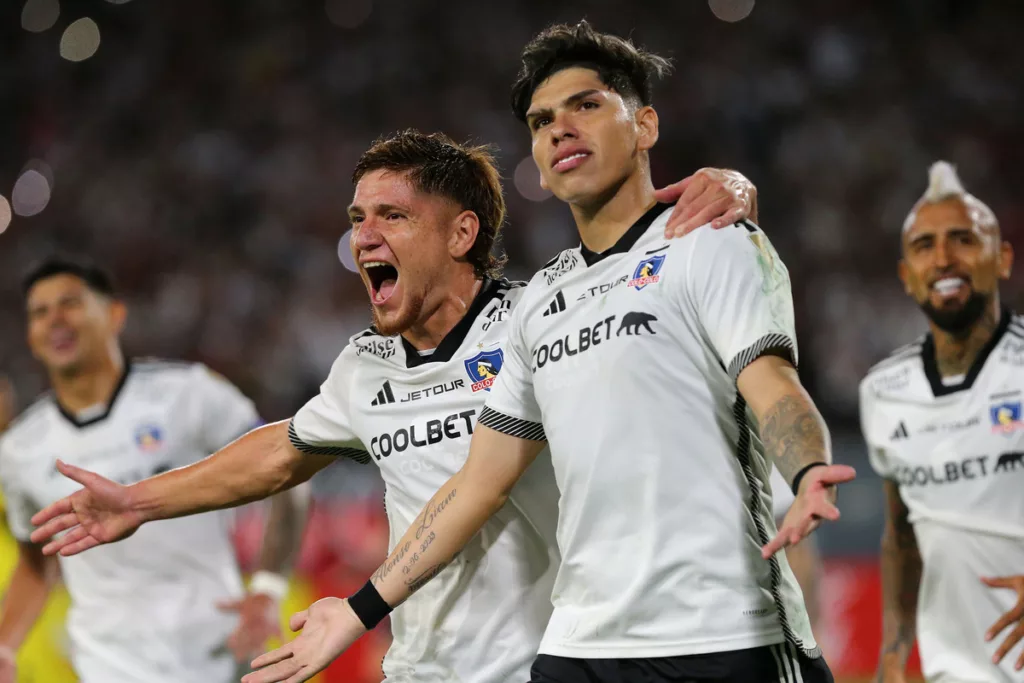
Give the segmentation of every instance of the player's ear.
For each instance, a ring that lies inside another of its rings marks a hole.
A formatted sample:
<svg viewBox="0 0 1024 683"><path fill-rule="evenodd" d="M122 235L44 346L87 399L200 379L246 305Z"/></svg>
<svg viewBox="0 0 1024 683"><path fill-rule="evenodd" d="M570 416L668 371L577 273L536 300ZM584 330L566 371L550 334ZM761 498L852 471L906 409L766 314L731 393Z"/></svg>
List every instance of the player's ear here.
<svg viewBox="0 0 1024 683"><path fill-rule="evenodd" d="M456 259L464 258L475 242L479 231L479 219L476 213L468 209L458 214L453 220L449 234L448 247L450 255Z"/></svg>
<svg viewBox="0 0 1024 683"><path fill-rule="evenodd" d="M109 308L109 318L112 331L119 335L122 333L127 319L127 306L121 301L116 299L111 301Z"/></svg>
<svg viewBox="0 0 1024 683"><path fill-rule="evenodd" d="M654 147L659 137L659 122L658 115L652 106L644 106L637 109L635 116L635 120L638 131L638 148L642 151L647 151Z"/></svg>
<svg viewBox="0 0 1024 683"><path fill-rule="evenodd" d="M1008 280L1011 274L1014 254L1012 244L1006 241L1002 241L1000 246L999 267L999 277L1004 280Z"/></svg>

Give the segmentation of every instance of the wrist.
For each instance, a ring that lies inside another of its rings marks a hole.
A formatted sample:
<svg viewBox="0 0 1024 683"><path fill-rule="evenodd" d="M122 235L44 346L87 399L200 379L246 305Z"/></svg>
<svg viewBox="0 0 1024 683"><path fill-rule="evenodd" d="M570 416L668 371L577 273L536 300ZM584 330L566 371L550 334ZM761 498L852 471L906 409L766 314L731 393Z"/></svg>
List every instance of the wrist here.
<svg viewBox="0 0 1024 683"><path fill-rule="evenodd" d="M281 602L287 595L289 591L289 582L287 578L279 574L264 570L258 570L252 576L249 583L249 592L252 594L261 594L269 596L277 602Z"/></svg>
<svg viewBox="0 0 1024 683"><path fill-rule="evenodd" d="M350 608L366 629L368 631L374 628L390 614L393 608L385 602L371 581L368 581L361 589L348 598L347 602Z"/></svg>
<svg viewBox="0 0 1024 683"><path fill-rule="evenodd" d="M794 495L799 496L802 485L812 471L817 468L827 466L829 463L822 461L817 461L808 464L801 468L794 477L791 486Z"/></svg>

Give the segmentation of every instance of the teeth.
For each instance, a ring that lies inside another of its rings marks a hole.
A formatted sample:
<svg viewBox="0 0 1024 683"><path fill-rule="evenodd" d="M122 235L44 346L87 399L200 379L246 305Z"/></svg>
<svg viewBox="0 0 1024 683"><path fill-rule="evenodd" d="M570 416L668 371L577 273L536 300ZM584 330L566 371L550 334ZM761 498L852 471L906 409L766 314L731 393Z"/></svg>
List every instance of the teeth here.
<svg viewBox="0 0 1024 683"><path fill-rule="evenodd" d="M376 261L371 262L366 262L362 264L365 268L388 266L392 265L386 262Z"/></svg>
<svg viewBox="0 0 1024 683"><path fill-rule="evenodd" d="M933 288L941 294L950 293L954 291L964 284L965 284L963 278L954 277L944 278L934 283Z"/></svg>
<svg viewBox="0 0 1024 683"><path fill-rule="evenodd" d="M560 164L570 161L577 158L582 158L588 155L585 153L577 153L570 156L566 157L558 161L559 165Z"/></svg>

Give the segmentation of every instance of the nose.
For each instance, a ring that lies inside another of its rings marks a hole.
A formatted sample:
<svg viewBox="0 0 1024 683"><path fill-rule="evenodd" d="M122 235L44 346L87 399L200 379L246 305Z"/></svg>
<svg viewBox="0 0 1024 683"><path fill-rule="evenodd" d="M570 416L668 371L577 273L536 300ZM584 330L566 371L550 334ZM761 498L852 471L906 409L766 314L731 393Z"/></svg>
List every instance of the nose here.
<svg viewBox="0 0 1024 683"><path fill-rule="evenodd" d="M945 240L938 240L936 246L935 253L935 266L941 269L944 269L952 265L952 252Z"/></svg>
<svg viewBox="0 0 1024 683"><path fill-rule="evenodd" d="M572 118L568 112L556 112L549 129L552 137L553 146L557 146L561 141L569 139L576 139L579 133L573 124Z"/></svg>
<svg viewBox="0 0 1024 683"><path fill-rule="evenodd" d="M378 227L376 219L372 217L366 217L363 221L356 226L352 233L351 242L356 251L366 251L371 250L381 245L383 241L382 235Z"/></svg>

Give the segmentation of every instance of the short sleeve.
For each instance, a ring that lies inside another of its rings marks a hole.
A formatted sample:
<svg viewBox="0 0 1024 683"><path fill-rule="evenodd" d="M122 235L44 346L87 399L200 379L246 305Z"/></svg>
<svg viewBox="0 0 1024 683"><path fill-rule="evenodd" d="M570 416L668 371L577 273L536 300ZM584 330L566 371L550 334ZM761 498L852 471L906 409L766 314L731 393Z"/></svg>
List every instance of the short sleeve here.
<svg viewBox="0 0 1024 683"><path fill-rule="evenodd" d="M521 304L513 312L509 327L509 334L502 352L502 366L494 383L478 422L499 432L527 440L546 441L540 409L534 395L533 376L530 362L531 354L526 347L522 331L525 324L525 306Z"/></svg>
<svg viewBox="0 0 1024 683"><path fill-rule="evenodd" d="M34 528L30 520L38 509L21 486L16 472L9 465L8 454L4 453L5 444L0 439L0 488L3 494L3 502L8 526L16 539L22 542L29 542L29 537Z"/></svg>
<svg viewBox="0 0 1024 683"><path fill-rule="evenodd" d="M876 418L874 408L874 395L869 377L861 381L859 389L859 412L862 435L866 444L870 465L881 478L892 478L893 472L893 467L889 460L885 448L878 445L878 440L873 436L875 431L874 422Z"/></svg>
<svg viewBox="0 0 1024 683"><path fill-rule="evenodd" d="M258 426L262 423L253 402L224 377L202 365L198 365L195 370L196 378L193 388L197 399L196 403L200 410L200 431L203 449L211 454Z"/></svg>
<svg viewBox="0 0 1024 683"><path fill-rule="evenodd" d="M743 369L759 357L770 353L784 357L795 366L798 362L791 286L788 271L765 234L753 224L743 222L720 230L702 229L695 233L687 270L687 286L704 331L734 381Z"/></svg>
<svg viewBox="0 0 1024 683"><path fill-rule="evenodd" d="M354 431L351 422L351 404L350 397L355 379L356 355L350 344L339 356L335 362L326 381L322 385L319 394L308 401L293 418L289 426L289 438L294 447L304 453L345 457L364 464L370 462L370 455Z"/></svg>

